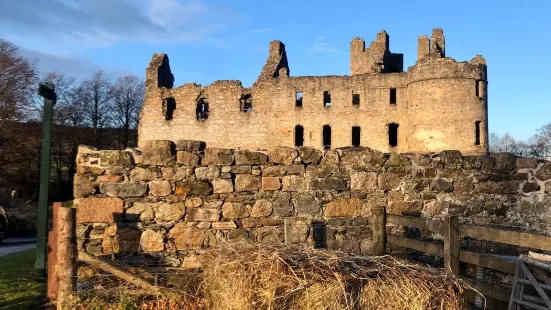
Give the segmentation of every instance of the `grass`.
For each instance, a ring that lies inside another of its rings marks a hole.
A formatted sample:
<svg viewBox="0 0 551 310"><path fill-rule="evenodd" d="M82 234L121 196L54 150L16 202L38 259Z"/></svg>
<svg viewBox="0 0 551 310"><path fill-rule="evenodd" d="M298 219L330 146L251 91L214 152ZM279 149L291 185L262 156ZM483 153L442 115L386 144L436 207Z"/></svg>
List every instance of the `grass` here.
<svg viewBox="0 0 551 310"><path fill-rule="evenodd" d="M46 296L46 278L37 274L35 270L35 257L36 249L29 250L0 257L0 310L31 309L41 309Z"/></svg>

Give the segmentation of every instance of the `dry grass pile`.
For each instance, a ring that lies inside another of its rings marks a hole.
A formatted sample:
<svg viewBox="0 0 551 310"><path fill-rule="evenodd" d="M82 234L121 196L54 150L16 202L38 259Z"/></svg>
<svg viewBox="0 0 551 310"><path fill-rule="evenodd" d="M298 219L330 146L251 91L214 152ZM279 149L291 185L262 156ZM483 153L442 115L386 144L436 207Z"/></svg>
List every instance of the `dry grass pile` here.
<svg viewBox="0 0 551 310"><path fill-rule="evenodd" d="M315 250L289 246L274 246L243 244L224 244L212 249L200 257L204 273L200 290L208 309L215 309L335 309L462 309L463 299L463 289L455 279L438 270L402 263L389 256L377 257L358 256L331 251Z"/></svg>

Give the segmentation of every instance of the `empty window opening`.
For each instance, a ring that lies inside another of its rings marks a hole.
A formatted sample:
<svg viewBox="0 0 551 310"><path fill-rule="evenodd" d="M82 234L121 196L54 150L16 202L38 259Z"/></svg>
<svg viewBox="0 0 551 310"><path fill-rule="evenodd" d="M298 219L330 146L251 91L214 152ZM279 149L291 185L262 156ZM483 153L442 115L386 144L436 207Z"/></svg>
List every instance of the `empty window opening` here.
<svg viewBox="0 0 551 310"><path fill-rule="evenodd" d="M372 54L372 59L375 59L376 58L376 54Z"/></svg>
<svg viewBox="0 0 551 310"><path fill-rule="evenodd" d="M174 98L170 97L168 98L166 98L166 100L165 105L166 103L165 112L165 119L168 120L172 120L173 118L173 114L176 108L176 102Z"/></svg>
<svg viewBox="0 0 551 310"><path fill-rule="evenodd" d="M326 227L324 222L312 222L312 226L314 243L314 248L326 248L326 239L327 241L326 232Z"/></svg>
<svg viewBox="0 0 551 310"><path fill-rule="evenodd" d="M329 91L324 91L323 98L324 106L326 107L330 107L331 105L331 95Z"/></svg>
<svg viewBox="0 0 551 310"><path fill-rule="evenodd" d="M298 107L302 107L303 93L301 92L296 92L295 102L295 106Z"/></svg>
<svg viewBox="0 0 551 310"><path fill-rule="evenodd" d="M328 125L324 125L323 128L323 145L325 150L327 150L331 148L331 127Z"/></svg>
<svg viewBox="0 0 551 310"><path fill-rule="evenodd" d="M245 95L241 95L240 102L240 111L243 112L251 112L252 110L252 104L253 100L251 94L243 94Z"/></svg>
<svg viewBox="0 0 551 310"><path fill-rule="evenodd" d="M390 146L392 147L396 147L398 144L398 130L399 124L393 123L392 123L388 125L389 143Z"/></svg>
<svg viewBox="0 0 551 310"><path fill-rule="evenodd" d="M205 98L200 98L198 101L196 108L196 116L197 120L204 120L208 119L209 109L208 103Z"/></svg>
<svg viewBox="0 0 551 310"><path fill-rule="evenodd" d="M361 129L359 126L355 126L353 127L352 128L352 145L355 146L360 146Z"/></svg>
<svg viewBox="0 0 551 310"><path fill-rule="evenodd" d="M476 121L475 124L475 145L480 145L480 125L481 121Z"/></svg>
<svg viewBox="0 0 551 310"><path fill-rule="evenodd" d="M303 146L304 142L304 130L303 126L299 125L296 125L295 128L295 146L298 147Z"/></svg>
<svg viewBox="0 0 551 310"><path fill-rule="evenodd" d="M352 97L352 104L356 106L360 105L360 94L353 94Z"/></svg>
<svg viewBox="0 0 551 310"><path fill-rule="evenodd" d="M397 102L397 96L396 89L394 88L390 88L390 104L396 104Z"/></svg>
<svg viewBox="0 0 551 310"><path fill-rule="evenodd" d="M484 93L483 89L484 85L484 82L480 80L477 80L475 84L475 89L476 97L482 98L483 96L484 98Z"/></svg>

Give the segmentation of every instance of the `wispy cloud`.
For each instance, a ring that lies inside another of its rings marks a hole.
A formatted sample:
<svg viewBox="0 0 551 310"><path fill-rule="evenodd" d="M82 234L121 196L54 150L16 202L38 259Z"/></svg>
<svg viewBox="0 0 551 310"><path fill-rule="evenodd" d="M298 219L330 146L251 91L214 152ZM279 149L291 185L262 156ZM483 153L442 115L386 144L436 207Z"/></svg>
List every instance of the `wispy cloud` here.
<svg viewBox="0 0 551 310"><path fill-rule="evenodd" d="M313 44L309 47L306 49L310 52L337 52L340 51L336 49L329 46L329 44L325 42L325 38L322 36L318 36Z"/></svg>

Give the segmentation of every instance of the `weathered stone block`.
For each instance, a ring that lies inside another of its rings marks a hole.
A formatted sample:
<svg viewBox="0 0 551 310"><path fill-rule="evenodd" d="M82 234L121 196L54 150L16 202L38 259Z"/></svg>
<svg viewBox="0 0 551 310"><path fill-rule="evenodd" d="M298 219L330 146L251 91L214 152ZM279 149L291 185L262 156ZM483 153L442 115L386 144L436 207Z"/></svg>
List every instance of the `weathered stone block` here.
<svg viewBox="0 0 551 310"><path fill-rule="evenodd" d="M305 171L304 165L300 164L302 165L294 165L284 166L285 174L288 175L302 175L306 172Z"/></svg>
<svg viewBox="0 0 551 310"><path fill-rule="evenodd" d="M511 153L500 153L495 155L495 162L494 169L501 170L514 170L516 167L517 156L515 154Z"/></svg>
<svg viewBox="0 0 551 310"><path fill-rule="evenodd" d="M389 167L393 166L408 167L408 168L412 165L410 160L405 155L393 153L394 154L391 154L389 159L384 163L384 166L389 166Z"/></svg>
<svg viewBox="0 0 551 310"><path fill-rule="evenodd" d="M195 175L197 179L202 180L210 179L211 180L220 176L220 170L218 167L212 166L208 166L210 167L199 167L195 169Z"/></svg>
<svg viewBox="0 0 551 310"><path fill-rule="evenodd" d="M282 179L282 190L285 191L306 191L308 188L308 179L302 176L297 176L291 175L293 176L284 176Z"/></svg>
<svg viewBox="0 0 551 310"><path fill-rule="evenodd" d="M192 167L198 166L200 161L200 157L197 155L187 151L177 151L176 155L178 165L179 164L180 164L188 166L194 166Z"/></svg>
<svg viewBox="0 0 551 310"><path fill-rule="evenodd" d="M277 226L285 224L283 219L273 218L265 218L261 220L263 221L262 222L263 226Z"/></svg>
<svg viewBox="0 0 551 310"><path fill-rule="evenodd" d="M269 160L274 163L278 164L289 165L293 164L294 161L299 155L297 150L293 148L287 147L274 147L269 150L268 156L269 154Z"/></svg>
<svg viewBox="0 0 551 310"><path fill-rule="evenodd" d="M430 190L438 192L448 192L446 193L452 192L454 188L452 182L442 179L436 179L432 181L430 186Z"/></svg>
<svg viewBox="0 0 551 310"><path fill-rule="evenodd" d="M99 182L112 183L118 183L123 181L124 180L123 176L119 175L102 175L97 178L98 183ZM76 180L75 181L76 183Z"/></svg>
<svg viewBox="0 0 551 310"><path fill-rule="evenodd" d="M262 220L258 218L245 218L241 221L244 229L246 229L262 227Z"/></svg>
<svg viewBox="0 0 551 310"><path fill-rule="evenodd" d="M161 231L155 231L150 229L146 229L142 234L140 240L140 246L143 252L159 252L164 250L164 233Z"/></svg>
<svg viewBox="0 0 551 310"><path fill-rule="evenodd" d="M279 190L281 187L281 183L279 178L277 177L263 177L262 180L262 190L267 191L272 191Z"/></svg>
<svg viewBox="0 0 551 310"><path fill-rule="evenodd" d="M246 205L243 204L238 202L225 202L222 206L222 214L224 218L230 219L234 219L245 218L249 216L249 212Z"/></svg>
<svg viewBox="0 0 551 310"><path fill-rule="evenodd" d="M185 220L190 222L197 221L202 221L215 222L219 220L220 218L221 211L219 207L210 206L204 205L203 207L191 208L186 208Z"/></svg>
<svg viewBox="0 0 551 310"><path fill-rule="evenodd" d="M519 169L536 169L538 165L537 160L538 159L532 158L517 157L516 162L516 167Z"/></svg>
<svg viewBox="0 0 551 310"><path fill-rule="evenodd" d="M330 177L328 178L314 178L310 180L310 189L317 190L346 190L348 189L348 185L346 180L340 178Z"/></svg>
<svg viewBox="0 0 551 310"><path fill-rule="evenodd" d="M201 151L206 148L206 143L202 141L190 140L178 140L176 143L176 150L188 151L189 152L197 151Z"/></svg>
<svg viewBox="0 0 551 310"><path fill-rule="evenodd" d="M89 196L95 194L96 190L96 188L93 181L92 181L88 175L76 174L74 177L73 190L73 194L75 198L80 198Z"/></svg>
<svg viewBox="0 0 551 310"><path fill-rule="evenodd" d="M232 165L234 160L233 151L229 149L213 148L206 148L205 151L205 155L202 161L202 165Z"/></svg>
<svg viewBox="0 0 551 310"><path fill-rule="evenodd" d="M147 181L154 180L160 178L161 174L160 173L157 169L151 168L144 168L136 167L131 171L130 180L133 182Z"/></svg>
<svg viewBox="0 0 551 310"><path fill-rule="evenodd" d="M267 163L268 157L266 154L259 152L254 152L246 150L239 150L235 152L235 164L238 165L259 165Z"/></svg>
<svg viewBox="0 0 551 310"><path fill-rule="evenodd" d="M377 174L373 172L358 172L350 175L351 181L350 186L352 190L365 191L369 191L377 189Z"/></svg>
<svg viewBox="0 0 551 310"><path fill-rule="evenodd" d="M124 202L118 198L78 198L74 200L74 204L77 210L76 219L77 223L103 223L114 222L122 218Z"/></svg>
<svg viewBox="0 0 551 310"><path fill-rule="evenodd" d="M276 198L272 200L273 214L276 216L282 217L286 217L293 216L294 212L293 207L291 203L289 198L281 197L280 198Z"/></svg>
<svg viewBox="0 0 551 310"><path fill-rule="evenodd" d="M353 217L360 216L360 213L362 202L360 199L343 199L339 200L335 200L325 205L324 210L324 217L328 218L335 217Z"/></svg>
<svg viewBox="0 0 551 310"><path fill-rule="evenodd" d="M283 176L285 172L284 166L262 166L262 175L266 177L268 177L273 176L271 177Z"/></svg>
<svg viewBox="0 0 551 310"><path fill-rule="evenodd" d="M185 207L190 208L200 207L203 203L203 201L201 197L190 197L185 200Z"/></svg>
<svg viewBox="0 0 551 310"><path fill-rule="evenodd" d="M246 165L240 165L236 166L223 166L221 169L223 174L224 173L243 174L251 174L252 172L252 166Z"/></svg>
<svg viewBox="0 0 551 310"><path fill-rule="evenodd" d="M423 204L419 201L394 201L396 202L389 203L388 210L387 212L390 214L394 214L401 215L405 212L421 212L423 208Z"/></svg>
<svg viewBox="0 0 551 310"><path fill-rule="evenodd" d="M317 215L320 211L320 205L318 201L308 193L297 193L293 195L292 201L295 209L299 215Z"/></svg>
<svg viewBox="0 0 551 310"><path fill-rule="evenodd" d="M149 187L150 191L149 192L150 196L167 196L171 194L172 190L172 186L170 182L168 181L153 181L149 182Z"/></svg>
<svg viewBox="0 0 551 310"><path fill-rule="evenodd" d="M132 158L131 154L125 151L111 150L103 150L99 152L99 159L101 166L105 167L108 166L131 166L133 162L132 163Z"/></svg>
<svg viewBox="0 0 551 310"><path fill-rule="evenodd" d="M247 174L237 174L235 177L235 190L239 192L240 191L258 191L261 187L261 179L260 177Z"/></svg>
<svg viewBox="0 0 551 310"><path fill-rule="evenodd" d="M548 162L545 162L543 166L538 169L535 176L539 179L543 181L550 179L551 179L551 162L547 161Z"/></svg>
<svg viewBox="0 0 551 310"><path fill-rule="evenodd" d="M139 230L135 228L125 227L109 226L105 231L104 237L102 245L103 251L104 254L115 253L123 253L127 254L139 251L139 243L141 235Z"/></svg>
<svg viewBox="0 0 551 310"><path fill-rule="evenodd" d="M213 189L213 193L217 194L218 193L231 193L234 191L234 187L233 182L231 179L215 179L213 180L212 181Z"/></svg>
<svg viewBox="0 0 551 310"><path fill-rule="evenodd" d="M257 236L256 238L259 243L264 244L279 244L283 242L284 240L284 234L282 229L278 227L259 227L256 232Z"/></svg>
<svg viewBox="0 0 551 310"><path fill-rule="evenodd" d="M155 215L151 204L147 203L140 203L136 202L133 206L126 210L125 215L125 219L128 221L137 221L148 222L153 220Z"/></svg>
<svg viewBox="0 0 551 310"><path fill-rule="evenodd" d="M478 170L480 169L482 164L483 158L479 156L464 156L463 159L463 167L466 169L474 170Z"/></svg>
<svg viewBox="0 0 551 310"><path fill-rule="evenodd" d="M155 203L151 205L155 215L155 220L158 222L177 221L183 217L185 213L185 207L183 203Z"/></svg>
<svg viewBox="0 0 551 310"><path fill-rule="evenodd" d="M137 197L144 196L147 190L147 184L139 183L100 183L100 192L105 195L112 197L119 197L123 198L132 197Z"/></svg>
<svg viewBox="0 0 551 310"><path fill-rule="evenodd" d="M326 153L325 154L320 163L323 166L334 166L338 165L339 161L340 161L339 154L335 151L329 151Z"/></svg>
<svg viewBox="0 0 551 310"><path fill-rule="evenodd" d="M235 222L233 221L228 221L224 222L213 222L212 225L212 229L217 230L228 230L237 228L237 226Z"/></svg>
<svg viewBox="0 0 551 310"><path fill-rule="evenodd" d="M315 164L319 163L323 156L323 153L319 150L313 147L303 146L302 146L298 148L299 154L302 162L308 164Z"/></svg>
<svg viewBox="0 0 551 310"><path fill-rule="evenodd" d="M524 184L523 188L523 192L526 192L524 193L539 191L540 189L540 185L536 182L528 182Z"/></svg>
<svg viewBox="0 0 551 310"><path fill-rule="evenodd" d="M463 162L463 158L461 152L456 150L446 150L444 151L443 151L439 154L441 162L445 165L444 166L450 169L460 169L462 166Z"/></svg>
<svg viewBox="0 0 551 310"><path fill-rule="evenodd" d="M175 162L173 154L173 145L171 141L167 140L149 140L143 142L142 151L142 163L149 165L165 165L172 164Z"/></svg>
<svg viewBox="0 0 551 310"><path fill-rule="evenodd" d="M394 189L400 185L400 180L399 176L394 173L389 172L385 173L379 174L378 179L378 187L381 189L385 190L389 190Z"/></svg>
<svg viewBox="0 0 551 310"><path fill-rule="evenodd" d="M310 228L308 224L306 222L302 221L295 221L291 223L290 228L291 231L290 238L291 243L297 243L306 242L308 238L310 232Z"/></svg>
<svg viewBox="0 0 551 310"><path fill-rule="evenodd" d="M250 213L250 216L258 218L267 217L271 215L273 210L273 207L271 202L267 200L257 200L254 205Z"/></svg>
<svg viewBox="0 0 551 310"><path fill-rule="evenodd" d="M192 249L200 249L205 241L205 232L193 226L187 226L186 223L178 223L168 232L168 239L174 242L177 250L180 251Z"/></svg>
<svg viewBox="0 0 551 310"><path fill-rule="evenodd" d="M210 195L211 191L211 186L209 183L200 181L186 181L177 183L175 190L175 195L188 197L189 196L206 196Z"/></svg>

